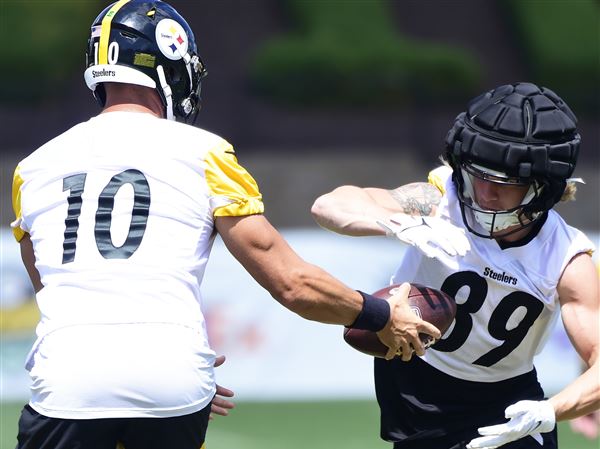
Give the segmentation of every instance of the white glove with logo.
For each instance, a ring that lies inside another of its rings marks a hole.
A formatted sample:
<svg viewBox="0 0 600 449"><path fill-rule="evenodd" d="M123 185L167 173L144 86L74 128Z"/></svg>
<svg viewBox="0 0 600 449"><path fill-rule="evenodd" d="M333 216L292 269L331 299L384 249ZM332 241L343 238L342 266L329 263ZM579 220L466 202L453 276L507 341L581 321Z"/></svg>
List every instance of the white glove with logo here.
<svg viewBox="0 0 600 449"><path fill-rule="evenodd" d="M528 435L532 436L542 447L543 441L541 434L552 430L555 426L555 412L553 407L549 401L538 401L522 400L506 408L505 413L505 417L511 419L507 423L479 428L478 433L483 436L474 439L467 445L467 449L493 449L508 443L522 438Z"/></svg>
<svg viewBox="0 0 600 449"><path fill-rule="evenodd" d="M431 217L415 216L399 213L390 216L389 222L377 221L378 225L383 228L388 236L394 236L404 242L416 247L422 251L427 257L434 258L441 256L464 256L470 249L470 244L463 228L458 227L443 218L437 217Z"/></svg>

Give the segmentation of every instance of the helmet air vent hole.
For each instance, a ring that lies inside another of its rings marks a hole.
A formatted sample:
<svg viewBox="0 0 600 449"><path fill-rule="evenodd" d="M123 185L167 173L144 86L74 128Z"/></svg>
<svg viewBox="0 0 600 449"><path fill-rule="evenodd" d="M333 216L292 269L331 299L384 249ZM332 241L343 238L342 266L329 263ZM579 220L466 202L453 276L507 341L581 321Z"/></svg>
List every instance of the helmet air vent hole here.
<svg viewBox="0 0 600 449"><path fill-rule="evenodd" d="M133 33L126 31L122 31L124 30L120 31L121 36L125 38L130 40L134 40L137 39L138 36L137 36Z"/></svg>

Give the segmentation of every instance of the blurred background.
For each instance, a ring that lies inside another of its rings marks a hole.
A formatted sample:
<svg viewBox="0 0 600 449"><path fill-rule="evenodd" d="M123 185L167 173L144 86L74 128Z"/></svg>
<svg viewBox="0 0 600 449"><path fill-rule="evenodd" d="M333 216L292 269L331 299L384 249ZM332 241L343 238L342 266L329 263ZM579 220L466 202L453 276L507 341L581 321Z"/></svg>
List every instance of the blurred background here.
<svg viewBox="0 0 600 449"><path fill-rule="evenodd" d="M382 239L355 239L333 235L315 226L308 209L316 197L342 184L393 188L405 183L425 180L443 149L443 140L454 119L473 96L502 84L528 80L556 91L577 114L583 141L576 175L585 179L575 202L558 207L569 223L586 231L598 245L600 226L600 93L600 1L591 0L174 0L169 2L188 20L209 73L203 82L203 106L196 125L223 136L235 146L239 162L256 177L264 197L267 216L303 257L320 265L349 284L371 291L385 284L402 255L402 245ZM378 439L378 414L371 381L371 359L347 348L341 339L341 329L305 322L282 310L245 273L217 241L203 288L212 341L217 351L230 357L218 373L220 382L237 391L240 403L230 418L214 420L208 438L209 448L329 448L390 447ZM7 230L12 217L10 198L12 172L19 160L52 137L100 112L83 80L84 60L89 24L109 2L91 0L0 0L0 93L1 161L0 184L1 267L0 370L0 449L14 448L18 412L27 397L28 378L22 364L33 340L37 313L26 275L20 265L18 247ZM560 326L537 365L549 394L560 388L576 375L579 362ZM564 424L560 436L566 449L598 448L598 441L574 436ZM561 354L561 370L555 370L556 355Z"/></svg>

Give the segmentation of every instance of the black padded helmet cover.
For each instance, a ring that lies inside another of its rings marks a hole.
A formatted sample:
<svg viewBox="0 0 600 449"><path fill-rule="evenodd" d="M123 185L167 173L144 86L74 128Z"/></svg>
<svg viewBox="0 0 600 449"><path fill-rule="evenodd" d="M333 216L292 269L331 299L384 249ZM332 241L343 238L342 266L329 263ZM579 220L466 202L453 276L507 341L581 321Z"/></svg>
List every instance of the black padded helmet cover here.
<svg viewBox="0 0 600 449"><path fill-rule="evenodd" d="M581 140L576 128L577 119L566 103L551 90L528 83L517 83L498 87L475 98L468 104L467 111L459 114L446 138L446 158L454 170L454 181L462 188L460 169L462 163L472 163L505 173L509 176L522 178L537 182L544 187L536 200L530 204L528 212L546 211L560 200L566 186L566 181L574 172Z"/></svg>

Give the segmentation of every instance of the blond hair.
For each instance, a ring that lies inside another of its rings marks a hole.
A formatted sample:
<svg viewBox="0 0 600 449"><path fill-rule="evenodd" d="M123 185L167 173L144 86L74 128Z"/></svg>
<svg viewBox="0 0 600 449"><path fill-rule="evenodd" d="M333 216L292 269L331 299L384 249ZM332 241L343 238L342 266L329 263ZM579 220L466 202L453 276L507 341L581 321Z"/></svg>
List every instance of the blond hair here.
<svg viewBox="0 0 600 449"><path fill-rule="evenodd" d="M575 201L576 198L575 198L577 190L577 186L575 181L567 181L565 190L564 191L561 197L560 201L563 202L571 201Z"/></svg>

